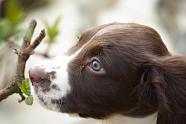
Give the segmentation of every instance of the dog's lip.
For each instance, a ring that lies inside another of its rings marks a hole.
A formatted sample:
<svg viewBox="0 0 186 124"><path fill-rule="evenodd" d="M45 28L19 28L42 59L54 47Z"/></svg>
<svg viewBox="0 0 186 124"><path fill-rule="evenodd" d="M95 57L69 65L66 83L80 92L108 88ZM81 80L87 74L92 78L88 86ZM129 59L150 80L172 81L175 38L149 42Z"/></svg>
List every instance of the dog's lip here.
<svg viewBox="0 0 186 124"><path fill-rule="evenodd" d="M40 86L38 85L42 82L35 82L30 79L30 84L33 86Z"/></svg>
<svg viewBox="0 0 186 124"><path fill-rule="evenodd" d="M36 83L30 80L30 84L33 86L36 86Z"/></svg>
<svg viewBox="0 0 186 124"><path fill-rule="evenodd" d="M38 88L42 88L40 89L44 91L46 90L47 92L49 88L50 90L50 83L46 83L48 82L52 82L51 81L47 79L44 79L39 82L35 83L31 81L30 81L32 86L36 89Z"/></svg>

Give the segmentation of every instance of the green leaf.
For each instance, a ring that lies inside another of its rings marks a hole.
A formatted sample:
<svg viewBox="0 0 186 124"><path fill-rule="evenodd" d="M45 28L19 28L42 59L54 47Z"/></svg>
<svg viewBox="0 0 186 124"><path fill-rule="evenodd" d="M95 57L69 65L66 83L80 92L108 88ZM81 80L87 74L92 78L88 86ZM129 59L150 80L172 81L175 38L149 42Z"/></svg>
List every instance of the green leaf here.
<svg viewBox="0 0 186 124"><path fill-rule="evenodd" d="M28 105L32 105L33 103L33 96L29 96L25 99L25 103Z"/></svg>
<svg viewBox="0 0 186 124"><path fill-rule="evenodd" d="M24 94L28 95L27 96L25 100L25 103L28 105L32 105L33 103L33 97L30 92L30 87L29 80L27 79L23 80L22 79L22 83L18 83L18 86Z"/></svg>
<svg viewBox="0 0 186 124"><path fill-rule="evenodd" d="M18 83L18 87L22 90L22 92L28 96L31 96L30 87L29 81L30 80L26 79L21 82L23 83Z"/></svg>
<svg viewBox="0 0 186 124"><path fill-rule="evenodd" d="M61 20L61 17L57 17L54 23L53 28L56 29L57 29Z"/></svg>
<svg viewBox="0 0 186 124"><path fill-rule="evenodd" d="M56 18L56 19L53 24L49 25L46 21L45 24L46 26L49 39L50 44L51 43L54 43L55 41L55 39L59 33L59 25L61 18L60 17Z"/></svg>

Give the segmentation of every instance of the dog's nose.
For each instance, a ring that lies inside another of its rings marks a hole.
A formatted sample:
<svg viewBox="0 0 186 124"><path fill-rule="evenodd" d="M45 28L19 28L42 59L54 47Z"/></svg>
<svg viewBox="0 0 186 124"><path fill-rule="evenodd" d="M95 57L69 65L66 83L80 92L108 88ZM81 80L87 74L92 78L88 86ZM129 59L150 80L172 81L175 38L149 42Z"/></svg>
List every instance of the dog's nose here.
<svg viewBox="0 0 186 124"><path fill-rule="evenodd" d="M37 68L33 68L29 70L29 75L32 85L34 85L41 82L45 77L45 72L41 69Z"/></svg>

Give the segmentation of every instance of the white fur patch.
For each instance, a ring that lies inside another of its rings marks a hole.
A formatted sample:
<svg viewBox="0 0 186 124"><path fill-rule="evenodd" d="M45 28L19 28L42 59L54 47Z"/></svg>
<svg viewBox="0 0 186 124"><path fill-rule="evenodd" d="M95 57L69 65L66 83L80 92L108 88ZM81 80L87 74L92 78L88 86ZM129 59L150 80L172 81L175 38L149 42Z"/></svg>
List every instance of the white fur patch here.
<svg viewBox="0 0 186 124"><path fill-rule="evenodd" d="M42 105L47 108L55 111L59 111L59 109L56 104L52 103L51 99L52 100L56 99L60 99L65 96L69 93L71 89L70 88L70 84L69 86L67 67L70 60L70 57L68 56L62 56L54 59L48 60L43 61L32 68L36 68L43 69L43 71L47 73L54 72L55 72L53 80L52 78L50 79L51 83L49 89L51 90L44 92L43 93L42 87L38 86L40 85L38 83L37 91L36 95L40 98L44 99L42 100L44 101L39 100ZM58 89L52 88L52 85L56 85Z"/></svg>
<svg viewBox="0 0 186 124"><path fill-rule="evenodd" d="M37 93L38 97L39 97L43 99L43 101L39 100L38 100L41 105L48 109L55 111L60 111L60 107L59 109L57 105L52 103L51 99L52 98L44 95L38 94ZM40 93L41 93L41 92L40 91Z"/></svg>
<svg viewBox="0 0 186 124"><path fill-rule="evenodd" d="M59 99L63 97L69 92L70 92L70 86L68 82L68 76L67 67L70 60L70 57L66 56L62 56L51 60L47 60L41 63L34 67L34 68L38 68L43 69L46 73L55 72L55 77L54 79L50 79L51 81L51 85L49 86L55 85L60 89L58 90L50 88L50 90L46 92L42 92L42 90L38 89L38 91L37 95L41 97L53 99Z"/></svg>

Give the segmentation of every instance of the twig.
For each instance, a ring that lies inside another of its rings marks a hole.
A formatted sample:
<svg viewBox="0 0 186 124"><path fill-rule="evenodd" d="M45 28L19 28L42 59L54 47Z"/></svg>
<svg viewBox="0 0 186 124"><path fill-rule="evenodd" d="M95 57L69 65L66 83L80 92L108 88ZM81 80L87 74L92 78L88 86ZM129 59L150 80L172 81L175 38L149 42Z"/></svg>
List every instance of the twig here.
<svg viewBox="0 0 186 124"><path fill-rule="evenodd" d="M21 96L21 100L19 100L19 102L23 101L25 98L23 94L19 88L17 84L23 82L21 81L25 79L24 73L25 71L25 66L28 59L29 59L30 55L32 55L35 49L41 42L44 38L45 36L45 32L46 31L42 30L37 38L31 43L31 40L36 26L36 22L34 19L30 24L25 35L23 39L23 43L21 48L20 49L20 50L15 49L16 53L18 56L18 61L16 73L15 77L12 80L7 87L1 90L0 91L0 101L1 101L11 95L15 93L17 93Z"/></svg>
<svg viewBox="0 0 186 124"><path fill-rule="evenodd" d="M40 56L44 58L48 58L47 59L54 57L48 54L48 52L49 52L51 48L50 49L51 45L47 45L47 47L45 51L46 52L42 52L34 51L34 55ZM8 39L6 43L7 43L8 47L12 50L14 50L12 51L16 54L18 54L17 48L18 48L21 46L17 44L13 41L9 39Z"/></svg>

